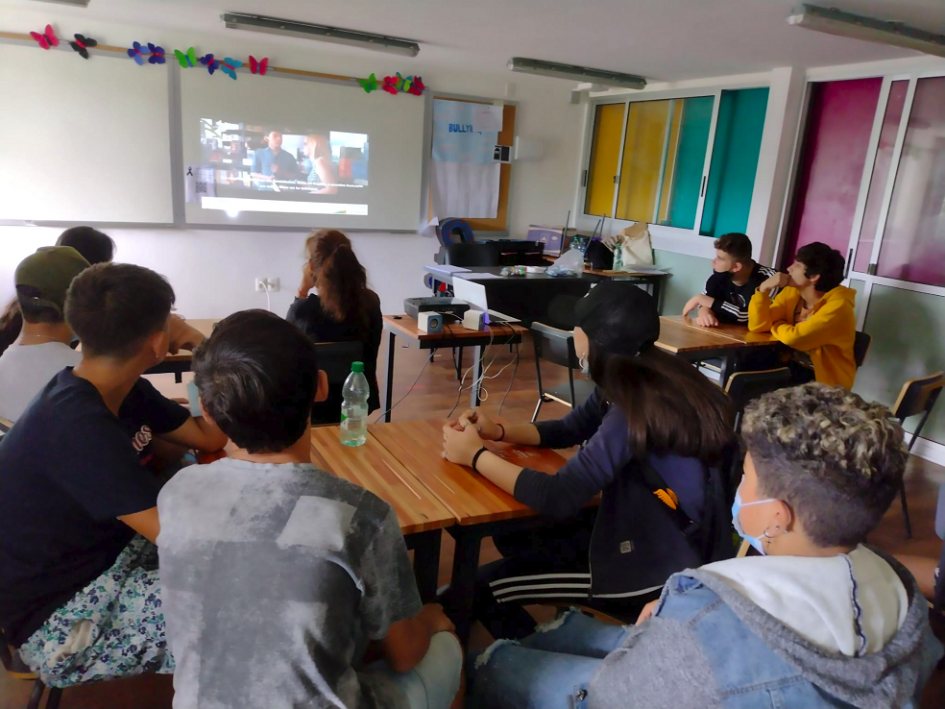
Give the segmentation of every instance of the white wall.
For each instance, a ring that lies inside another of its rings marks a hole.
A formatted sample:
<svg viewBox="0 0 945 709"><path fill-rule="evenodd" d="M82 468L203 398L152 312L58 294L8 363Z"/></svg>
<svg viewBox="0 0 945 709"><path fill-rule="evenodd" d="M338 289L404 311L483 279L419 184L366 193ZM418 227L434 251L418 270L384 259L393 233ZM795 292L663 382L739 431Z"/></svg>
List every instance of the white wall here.
<svg viewBox="0 0 945 709"><path fill-rule="evenodd" d="M444 70L423 64L422 56L414 61L365 51L327 50L317 42L298 40L280 41L267 37L234 32L221 36L93 22L74 12L49 6L40 13L4 9L1 30L23 33L52 21L62 35L78 31L97 38L101 44L125 45L136 39L160 42L168 51L193 45L202 53L267 56L274 65L358 76L398 72L419 74L434 92L505 99L507 83L511 83L516 110L516 134L543 142L545 150L542 161L513 164L510 203L511 237L524 238L529 223L561 223L573 200L577 182L583 107L568 104L568 82L507 73L489 75ZM282 289L272 297L272 310L284 315L298 286L305 233L156 229L107 229L118 245L117 260L145 265L167 276L176 290L179 311L189 317L221 317L247 307L265 307L265 295L254 292L254 277L280 278ZM438 248L437 239L412 233L349 233L373 287L380 294L384 312L401 312L403 298L426 294L422 286L423 266ZM60 230L41 227L0 227L0 300L13 295L13 272L18 262L39 246L53 243ZM381 110L387 95L379 93L376 99Z"/></svg>

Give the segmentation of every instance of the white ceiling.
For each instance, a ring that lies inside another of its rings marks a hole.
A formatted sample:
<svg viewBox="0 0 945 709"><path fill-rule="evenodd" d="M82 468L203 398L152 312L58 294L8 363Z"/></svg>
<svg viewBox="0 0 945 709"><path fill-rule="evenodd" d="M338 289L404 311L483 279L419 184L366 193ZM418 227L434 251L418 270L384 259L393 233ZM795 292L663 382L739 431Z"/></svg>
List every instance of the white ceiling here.
<svg viewBox="0 0 945 709"><path fill-rule="evenodd" d="M232 36L237 33L224 29L218 15L225 10L268 15L408 38L420 42L423 64L493 73L502 70L510 56L537 58L643 75L653 82L756 72L782 66L821 66L906 57L914 52L812 32L787 25L785 18L798 3L794 0L528 0L266 0L255 0L92 0L88 9L73 12L117 23L181 29ZM909 24L945 35L945 0L824 0L823 5ZM0 0L0 4L38 11L60 12L63 7L30 0ZM309 40L288 38L280 40L300 46L311 45ZM333 45L319 45L329 52Z"/></svg>

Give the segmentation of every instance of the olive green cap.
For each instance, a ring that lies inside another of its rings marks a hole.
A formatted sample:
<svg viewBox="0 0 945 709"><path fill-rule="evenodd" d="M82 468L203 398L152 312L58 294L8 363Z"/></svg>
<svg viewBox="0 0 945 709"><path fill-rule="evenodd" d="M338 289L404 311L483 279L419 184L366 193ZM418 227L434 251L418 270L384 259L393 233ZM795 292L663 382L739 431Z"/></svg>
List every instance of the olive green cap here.
<svg viewBox="0 0 945 709"><path fill-rule="evenodd" d="M89 267L88 263L75 248L63 246L42 247L19 264L15 272L15 283L16 287L26 286L36 290L39 294L26 296L29 301L35 305L54 309L63 316L66 294L73 278ZM22 292L19 297L24 298Z"/></svg>

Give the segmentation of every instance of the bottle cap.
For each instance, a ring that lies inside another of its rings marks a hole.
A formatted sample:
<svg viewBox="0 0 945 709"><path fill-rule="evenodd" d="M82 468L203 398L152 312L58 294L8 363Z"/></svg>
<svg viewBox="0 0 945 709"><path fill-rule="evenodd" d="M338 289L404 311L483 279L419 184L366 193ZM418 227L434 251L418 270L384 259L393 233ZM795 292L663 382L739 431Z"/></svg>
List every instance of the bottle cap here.
<svg viewBox="0 0 945 709"><path fill-rule="evenodd" d="M357 362L352 362L351 369L352 372L360 373L364 373L364 366L363 362L359 362L355 361Z"/></svg>

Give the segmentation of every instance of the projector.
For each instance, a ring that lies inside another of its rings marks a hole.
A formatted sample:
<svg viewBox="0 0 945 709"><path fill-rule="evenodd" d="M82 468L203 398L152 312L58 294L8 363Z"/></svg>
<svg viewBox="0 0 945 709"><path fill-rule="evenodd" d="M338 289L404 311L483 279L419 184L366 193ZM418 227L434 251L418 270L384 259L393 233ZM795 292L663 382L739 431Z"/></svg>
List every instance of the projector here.
<svg viewBox="0 0 945 709"><path fill-rule="evenodd" d="M453 298L437 297L405 298L404 305L405 313L408 317L418 320L421 312L444 313L446 322L457 322L462 320L465 312L471 308L467 302Z"/></svg>

